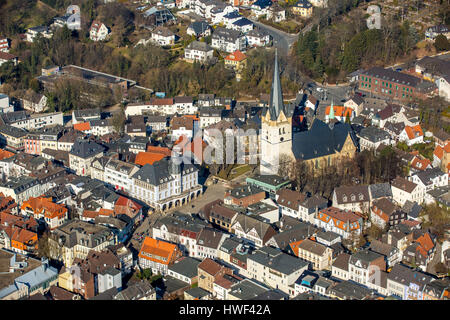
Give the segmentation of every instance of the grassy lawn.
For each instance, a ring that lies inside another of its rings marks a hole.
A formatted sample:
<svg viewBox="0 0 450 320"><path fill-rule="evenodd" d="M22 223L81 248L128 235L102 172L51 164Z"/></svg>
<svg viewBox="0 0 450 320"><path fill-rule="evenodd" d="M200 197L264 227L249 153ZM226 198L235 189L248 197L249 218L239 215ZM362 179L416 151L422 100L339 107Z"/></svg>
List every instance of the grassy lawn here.
<svg viewBox="0 0 450 320"><path fill-rule="evenodd" d="M225 169L226 170L221 170L217 176L223 179L227 180L231 180L251 170L251 168L248 164L243 165L235 164L237 165L230 166Z"/></svg>

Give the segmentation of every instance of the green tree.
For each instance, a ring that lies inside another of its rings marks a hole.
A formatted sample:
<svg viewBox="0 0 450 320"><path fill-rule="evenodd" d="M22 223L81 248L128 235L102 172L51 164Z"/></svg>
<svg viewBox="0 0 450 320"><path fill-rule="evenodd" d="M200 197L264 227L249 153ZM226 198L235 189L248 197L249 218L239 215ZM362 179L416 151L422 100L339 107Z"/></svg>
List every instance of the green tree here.
<svg viewBox="0 0 450 320"><path fill-rule="evenodd" d="M114 128L117 133L122 133L124 130L124 128L126 120L126 116L123 108L121 108L121 110L113 115L112 119L112 123Z"/></svg>
<svg viewBox="0 0 450 320"><path fill-rule="evenodd" d="M444 35L441 34L437 36L435 40L434 45L437 51L446 51L450 50L450 44L448 40Z"/></svg>

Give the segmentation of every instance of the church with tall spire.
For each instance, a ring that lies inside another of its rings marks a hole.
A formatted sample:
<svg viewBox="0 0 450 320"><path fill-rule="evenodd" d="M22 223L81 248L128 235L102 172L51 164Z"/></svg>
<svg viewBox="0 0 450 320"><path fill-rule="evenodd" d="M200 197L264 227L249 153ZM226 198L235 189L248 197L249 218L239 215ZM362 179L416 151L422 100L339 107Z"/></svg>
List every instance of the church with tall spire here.
<svg viewBox="0 0 450 320"><path fill-rule="evenodd" d="M276 51L275 60L274 71L269 103L268 107L263 110L261 121L261 151L260 174L278 174L280 162L285 161L289 159L293 159L292 146L292 121L293 109L288 105L284 105L279 72L278 60L278 56Z"/></svg>
<svg viewBox="0 0 450 320"><path fill-rule="evenodd" d="M322 168L335 164L341 159L354 157L357 144L355 135L350 125L336 120L334 102L332 104L329 116L330 120L328 124L321 120L314 118L309 130L293 133L292 123L295 106L291 104L284 104L281 86L277 53L276 52L272 85L270 95L269 105L263 110L261 118L260 153L260 174L276 174L287 175L289 172L278 172L283 162L302 161L311 166L312 170L319 172Z"/></svg>

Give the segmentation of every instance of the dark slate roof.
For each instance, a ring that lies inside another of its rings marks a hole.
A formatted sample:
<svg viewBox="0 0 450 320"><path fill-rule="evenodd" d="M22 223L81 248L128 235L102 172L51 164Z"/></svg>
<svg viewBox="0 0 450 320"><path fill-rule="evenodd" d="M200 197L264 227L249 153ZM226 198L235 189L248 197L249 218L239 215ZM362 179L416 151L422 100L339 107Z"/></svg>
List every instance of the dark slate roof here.
<svg viewBox="0 0 450 320"><path fill-rule="evenodd" d="M413 283L419 286L419 290L422 290L425 285L433 280L434 278L422 272L411 269L405 266L400 264L396 264L388 274L388 280L408 286Z"/></svg>
<svg viewBox="0 0 450 320"><path fill-rule="evenodd" d="M373 76L381 79L415 87L421 82L420 78L416 77L390 69L386 69L379 67L374 67L362 73L364 75Z"/></svg>
<svg viewBox="0 0 450 320"><path fill-rule="evenodd" d="M264 285L260 284L253 280L247 279L244 280L234 285L233 285L228 293L239 299L244 300L248 300L257 297L257 296L262 294L267 291L270 291L270 289Z"/></svg>
<svg viewBox="0 0 450 320"><path fill-rule="evenodd" d="M427 193L433 197L436 201L445 205L448 207L450 207L450 186L446 186L442 187L439 187L429 191Z"/></svg>
<svg viewBox="0 0 450 320"><path fill-rule="evenodd" d="M173 180L174 178L169 172L169 159L165 158L161 160L152 164L154 165L147 164L141 168L133 176L133 178L143 181L147 182L153 185L159 185ZM196 166L192 164L187 163L187 164L182 163L181 166L182 167L181 171L196 171L198 170Z"/></svg>
<svg viewBox="0 0 450 320"><path fill-rule="evenodd" d="M393 197L391 187L389 183L377 183L379 184L375 184L369 185L369 192L371 196L371 199L377 199L385 197Z"/></svg>
<svg viewBox="0 0 450 320"><path fill-rule="evenodd" d="M218 230L210 228L204 228L200 233L197 240L197 245L198 245L215 249L218 249L224 233Z"/></svg>
<svg viewBox="0 0 450 320"><path fill-rule="evenodd" d="M242 16L236 11L232 11L232 12L227 13L229 14L224 15L224 18L228 19L232 19L237 18Z"/></svg>
<svg viewBox="0 0 450 320"><path fill-rule="evenodd" d="M332 294L342 299L347 300L362 300L367 297L371 295L372 291L371 290L356 283L351 281L343 281L330 288L329 290Z"/></svg>
<svg viewBox="0 0 450 320"><path fill-rule="evenodd" d="M355 94L350 100L349 98L349 102L351 100L357 104L358 105L362 105L360 104L364 103L364 99L359 94Z"/></svg>
<svg viewBox="0 0 450 320"><path fill-rule="evenodd" d="M334 232L330 231L321 231L317 232L316 236L317 240L318 238L322 239L326 241L332 241L338 238L340 238L342 237L338 234Z"/></svg>
<svg viewBox="0 0 450 320"><path fill-rule="evenodd" d="M138 300L142 298L146 297L153 293L155 291L151 285L150 282L146 281L139 281L141 282L137 282L130 285L125 289L118 293L114 298L114 300Z"/></svg>
<svg viewBox="0 0 450 320"><path fill-rule="evenodd" d="M1 134L14 137L14 138L18 138L23 137L27 135L27 133L25 130L8 125L4 125L0 126L0 134Z"/></svg>
<svg viewBox="0 0 450 320"><path fill-rule="evenodd" d="M197 34L201 34L205 32L206 30L210 28L210 26L204 21L195 21L188 27L194 30L193 31Z"/></svg>
<svg viewBox="0 0 450 320"><path fill-rule="evenodd" d="M416 202L413 202L409 200L407 200L404 205L402 209L402 211L406 212L408 216L409 217L414 218L418 218L419 215L423 208Z"/></svg>
<svg viewBox="0 0 450 320"><path fill-rule="evenodd" d="M191 49L199 51L203 51L207 52L213 50L213 48L205 42L197 41L196 40L192 42L185 48L187 49Z"/></svg>
<svg viewBox="0 0 450 320"><path fill-rule="evenodd" d="M370 263L375 260L383 256L381 254L368 250L361 250L351 255L349 260L349 264L351 264L355 265L358 261L361 263L362 267L367 269Z"/></svg>
<svg viewBox="0 0 450 320"><path fill-rule="evenodd" d="M207 291L199 287L195 287L190 289L189 289L185 291L186 293L195 298L201 299L202 298L210 295L210 292Z"/></svg>
<svg viewBox="0 0 450 320"><path fill-rule="evenodd" d="M214 39L222 39L228 42L234 42L238 39L244 35L240 32L240 31L222 28L223 27L218 27L214 32L212 35L213 40Z"/></svg>
<svg viewBox="0 0 450 320"><path fill-rule="evenodd" d="M266 266L283 274L288 275L302 268L306 267L310 264L303 260L293 256L284 253L277 249L269 247L263 247L247 258L252 260L262 265Z"/></svg>
<svg viewBox="0 0 450 320"><path fill-rule="evenodd" d="M250 300L287 300L289 299L289 295L281 291L276 289L271 289L273 290L266 291L260 294L253 298L248 299Z"/></svg>
<svg viewBox="0 0 450 320"><path fill-rule="evenodd" d="M289 243L303 240L313 235L317 230L317 228L309 224L304 223L300 222L301 223L297 225L288 230L279 233L273 236L274 241L276 242L278 246L281 250L285 250L289 248Z"/></svg>
<svg viewBox="0 0 450 320"><path fill-rule="evenodd" d="M297 7L303 8L307 9L312 7L312 4L307 0L298 0L294 6Z"/></svg>
<svg viewBox="0 0 450 320"><path fill-rule="evenodd" d="M84 140L78 140L76 141L75 141L70 152L70 154L83 158L87 158L91 157L100 153L103 153L105 149L104 147L92 141Z"/></svg>
<svg viewBox="0 0 450 320"><path fill-rule="evenodd" d="M369 250L383 255L388 257L389 255L390 257L391 252L398 251L398 250L395 246L382 242L378 240L372 240L370 244Z"/></svg>
<svg viewBox="0 0 450 320"><path fill-rule="evenodd" d="M184 257L183 259L169 266L169 270L187 277L190 278L197 276L198 269L197 268L201 261L198 260L190 257Z"/></svg>
<svg viewBox="0 0 450 320"><path fill-rule="evenodd" d="M257 6L261 8L271 7L270 6L272 5L272 1L270 0L259 0L255 1L252 5L253 6Z"/></svg>
<svg viewBox="0 0 450 320"><path fill-rule="evenodd" d="M385 131L377 127L373 126L369 126L362 129L359 133L359 137L367 140L374 143L382 141L390 138L390 135Z"/></svg>
<svg viewBox="0 0 450 320"><path fill-rule="evenodd" d="M321 120L315 119L310 129L310 130L297 133L293 137L293 144L292 148L294 154L297 159L307 160L333 154L341 150L349 134L356 146L355 139L356 140L350 125L345 123L337 123L332 126L327 124Z"/></svg>
<svg viewBox="0 0 450 320"><path fill-rule="evenodd" d="M251 25L253 24L250 20L246 18L241 18L243 19L240 19L234 22L233 25L238 26L242 26Z"/></svg>
<svg viewBox="0 0 450 320"><path fill-rule="evenodd" d="M369 185L356 185L354 186L341 186L335 188L333 193L336 194L337 203L340 204L353 203L366 202L370 201L369 190Z"/></svg>
<svg viewBox="0 0 450 320"><path fill-rule="evenodd" d="M350 255L346 253L340 253L332 264L332 266L339 269L348 271L349 267L349 265Z"/></svg>
<svg viewBox="0 0 450 320"><path fill-rule="evenodd" d="M332 300L332 299L321 295L312 291L310 292L305 292L301 293L290 300Z"/></svg>
<svg viewBox="0 0 450 320"><path fill-rule="evenodd" d="M430 168L432 169L427 169L423 171L421 171L415 174L421 181L425 186L428 186L433 184L432 178L433 179L444 175L444 172L441 171L440 168Z"/></svg>

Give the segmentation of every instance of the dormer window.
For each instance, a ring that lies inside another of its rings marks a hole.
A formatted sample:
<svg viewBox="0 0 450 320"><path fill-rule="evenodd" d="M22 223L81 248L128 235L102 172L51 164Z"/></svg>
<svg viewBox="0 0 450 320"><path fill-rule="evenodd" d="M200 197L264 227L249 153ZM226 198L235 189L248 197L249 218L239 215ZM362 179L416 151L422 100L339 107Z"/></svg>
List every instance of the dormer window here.
<svg viewBox="0 0 450 320"><path fill-rule="evenodd" d="M351 195L351 200L354 201L355 201L356 198L355 195Z"/></svg>

